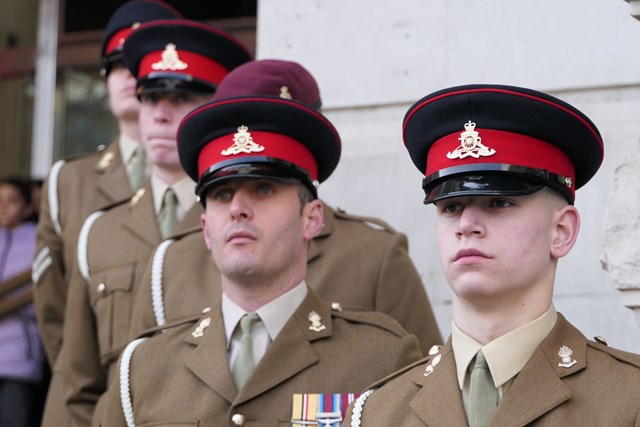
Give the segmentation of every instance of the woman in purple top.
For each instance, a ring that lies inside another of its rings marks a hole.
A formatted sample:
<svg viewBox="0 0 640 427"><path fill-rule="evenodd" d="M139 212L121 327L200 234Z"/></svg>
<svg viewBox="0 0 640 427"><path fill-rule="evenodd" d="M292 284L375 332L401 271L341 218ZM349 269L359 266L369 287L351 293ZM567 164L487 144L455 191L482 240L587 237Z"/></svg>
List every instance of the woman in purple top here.
<svg viewBox="0 0 640 427"><path fill-rule="evenodd" d="M18 178L9 177L0 180L0 426L21 427L28 426L35 386L42 376L44 354L39 338L32 301L30 297L31 289L30 271L35 253L36 225L32 222L23 222L31 213L30 206L31 198L29 182Z"/></svg>

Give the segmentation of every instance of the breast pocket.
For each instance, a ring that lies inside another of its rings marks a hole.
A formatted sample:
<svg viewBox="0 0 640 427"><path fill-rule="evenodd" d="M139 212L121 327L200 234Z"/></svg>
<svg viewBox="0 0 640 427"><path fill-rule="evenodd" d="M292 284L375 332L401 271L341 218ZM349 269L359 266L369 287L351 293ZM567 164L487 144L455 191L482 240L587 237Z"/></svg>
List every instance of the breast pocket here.
<svg viewBox="0 0 640 427"><path fill-rule="evenodd" d="M101 357L103 361L116 358L128 342L128 331L132 313L134 281L135 277L135 265L131 264L107 269L93 275L91 279L92 287L90 291L92 305L95 311L97 332Z"/></svg>

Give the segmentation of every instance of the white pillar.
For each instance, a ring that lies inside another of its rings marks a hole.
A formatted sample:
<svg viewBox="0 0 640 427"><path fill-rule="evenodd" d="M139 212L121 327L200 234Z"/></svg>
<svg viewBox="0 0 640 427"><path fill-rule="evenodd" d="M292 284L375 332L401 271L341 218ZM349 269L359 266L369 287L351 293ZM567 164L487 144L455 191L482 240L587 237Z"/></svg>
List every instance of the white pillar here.
<svg viewBox="0 0 640 427"><path fill-rule="evenodd" d="M31 175L36 176L45 176L50 168L52 161L54 134L54 113L56 82L56 63L58 32L59 0L40 0L39 4L38 23L37 52L35 76L35 89L31 163Z"/></svg>

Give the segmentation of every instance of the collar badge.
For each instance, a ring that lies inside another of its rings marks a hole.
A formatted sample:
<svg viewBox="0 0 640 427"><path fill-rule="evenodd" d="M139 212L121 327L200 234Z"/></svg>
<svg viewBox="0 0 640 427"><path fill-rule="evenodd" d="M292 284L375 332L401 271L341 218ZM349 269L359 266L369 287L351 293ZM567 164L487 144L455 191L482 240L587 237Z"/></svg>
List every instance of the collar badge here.
<svg viewBox="0 0 640 427"><path fill-rule="evenodd" d="M449 159L463 159L469 156L473 157L477 159L481 156L492 156L496 151L483 145L481 141L483 139L479 136L479 132L475 131L476 124L470 121L464 124L465 131L461 132L460 136L458 139L462 144L453 151L446 154Z"/></svg>
<svg viewBox="0 0 640 427"><path fill-rule="evenodd" d="M140 188L131 199L130 202L131 206L136 206L141 198L144 196L145 192L145 188L143 187L144 188Z"/></svg>
<svg viewBox="0 0 640 427"><path fill-rule="evenodd" d="M151 67L153 70L162 71L171 71L184 70L188 68L188 64L180 60L178 53L174 44L170 43L166 45L164 50L161 55L162 60L152 64Z"/></svg>
<svg viewBox="0 0 640 427"><path fill-rule="evenodd" d="M572 358L573 351L568 347L566 346L562 346L559 350L558 355L561 359L561 362L557 365L561 367L569 368L578 362L576 360Z"/></svg>
<svg viewBox="0 0 640 427"><path fill-rule="evenodd" d="M211 317L206 317L208 318L203 319L194 330L191 335L195 338L203 337L203 333L206 328L210 326L211 322Z"/></svg>
<svg viewBox="0 0 640 427"><path fill-rule="evenodd" d="M109 167L111 162L114 157L114 155L111 151L107 151L101 158L98 163L98 167L101 169L105 169Z"/></svg>
<svg viewBox="0 0 640 427"><path fill-rule="evenodd" d="M317 312L313 311L309 313L308 318L311 324L309 327L310 330L317 332L319 332L327 328L321 322L321 317Z"/></svg>
<svg viewBox="0 0 640 427"><path fill-rule="evenodd" d="M254 142L251 135L246 126L243 125L237 128L238 132L234 134L233 140L233 144L229 147L220 153L224 156L236 155L242 153L246 153L259 152L264 151L264 147Z"/></svg>

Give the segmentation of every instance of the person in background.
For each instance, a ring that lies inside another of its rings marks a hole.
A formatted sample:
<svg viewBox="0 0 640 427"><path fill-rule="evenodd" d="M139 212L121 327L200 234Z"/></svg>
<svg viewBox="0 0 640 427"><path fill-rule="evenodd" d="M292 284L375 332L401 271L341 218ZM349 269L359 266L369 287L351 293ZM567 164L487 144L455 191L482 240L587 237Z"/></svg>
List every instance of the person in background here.
<svg viewBox="0 0 640 427"><path fill-rule="evenodd" d="M63 427L70 424L70 416L63 402L64 381L62 376L59 355L62 350L64 322L70 276L77 258L75 253L80 229L86 217L96 210L120 201L129 199L143 184L147 174L144 153L139 144L140 137L138 118L140 105L135 92L135 80L124 64L122 53L123 43L141 23L161 19L174 19L182 17L173 7L159 0L133 0L121 5L109 19L102 39L101 52L102 71L106 81L110 109L117 122L118 136L104 150L58 161L53 165L42 189L43 193L37 237L37 254L33 265L34 297L39 328L52 372L43 423L47 426Z"/></svg>
<svg viewBox="0 0 640 427"><path fill-rule="evenodd" d="M406 237L381 220L349 214L341 209L334 209L323 201L324 218L322 231L309 243L307 283L321 298L347 310L384 312L397 320L403 328L417 337L424 353L433 345L443 342L423 284L409 256ZM208 305L213 293L220 293L220 275L205 246L202 229L197 227L162 243L156 251L144 277L136 301L130 335L131 340L150 327L198 312ZM246 63L233 70L222 82L214 96L216 100L241 96L266 95L296 100L319 111L322 105L319 88L312 74L297 62L273 59L262 59Z"/></svg>
<svg viewBox="0 0 640 427"><path fill-rule="evenodd" d="M27 220L31 211L31 190L29 181L18 177L5 177L0 180L0 427L26 427L38 421L32 418L40 404L36 398L37 383L42 379L44 354L38 331L33 304L31 273L31 264L35 256L36 234L36 224Z"/></svg>
<svg viewBox="0 0 640 427"><path fill-rule="evenodd" d="M422 98L409 109L403 123L404 142L414 163L423 175L424 203L436 206L436 233L441 265L453 295L452 335L444 347L431 350L427 358L373 385L350 408L351 427L418 426L639 426L640 420L640 356L608 347L602 337L589 340L554 308L552 300L558 263L574 247L580 226L580 215L574 204L576 192L594 176L603 161L604 147L600 132L588 117L566 102L536 90L502 85L469 85L444 89Z"/></svg>

